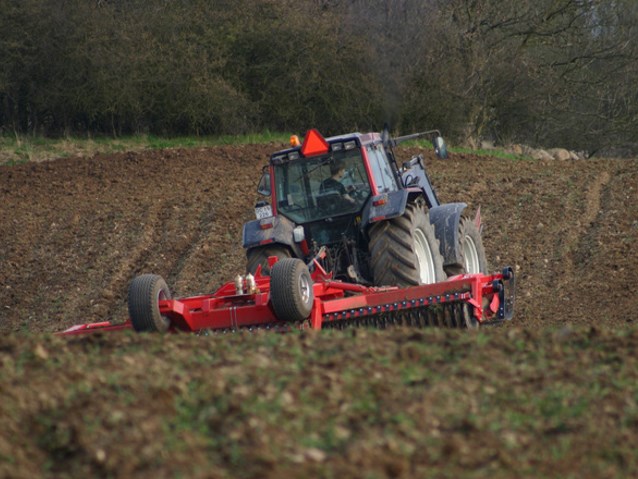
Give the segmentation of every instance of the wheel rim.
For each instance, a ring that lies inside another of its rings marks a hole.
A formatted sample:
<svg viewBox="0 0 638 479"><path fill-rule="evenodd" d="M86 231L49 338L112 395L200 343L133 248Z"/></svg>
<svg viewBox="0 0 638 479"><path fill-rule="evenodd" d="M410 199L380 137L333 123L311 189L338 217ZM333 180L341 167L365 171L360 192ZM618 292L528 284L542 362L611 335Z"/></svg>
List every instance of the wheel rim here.
<svg viewBox="0 0 638 479"><path fill-rule="evenodd" d="M299 278L299 283L298 285L302 300L304 304L308 303L310 299L310 283L306 275L302 274Z"/></svg>
<svg viewBox="0 0 638 479"><path fill-rule="evenodd" d="M471 274L476 274L481 272L476 244L470 236L466 234L463 247L464 255L464 262L466 273Z"/></svg>
<svg viewBox="0 0 638 479"><path fill-rule="evenodd" d="M419 229L415 229L415 251L417 258L417 266L419 269L420 284L430 284L436 282L434 263L432 252L423 232Z"/></svg>

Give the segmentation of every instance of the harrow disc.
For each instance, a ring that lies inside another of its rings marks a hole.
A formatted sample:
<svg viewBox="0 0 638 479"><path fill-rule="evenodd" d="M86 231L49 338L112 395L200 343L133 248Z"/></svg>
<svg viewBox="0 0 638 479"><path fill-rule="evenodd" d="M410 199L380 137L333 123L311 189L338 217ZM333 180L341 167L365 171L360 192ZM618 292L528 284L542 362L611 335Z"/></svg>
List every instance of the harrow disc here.
<svg viewBox="0 0 638 479"><path fill-rule="evenodd" d="M343 329L350 327L361 327L379 329L384 329L394 327L412 327L416 328L437 327L443 327L461 329L476 329L479 325L470 306L463 302L449 302L451 303L433 305L425 307L396 311L383 312L360 318L346 318L338 320L324 321L322 328Z"/></svg>

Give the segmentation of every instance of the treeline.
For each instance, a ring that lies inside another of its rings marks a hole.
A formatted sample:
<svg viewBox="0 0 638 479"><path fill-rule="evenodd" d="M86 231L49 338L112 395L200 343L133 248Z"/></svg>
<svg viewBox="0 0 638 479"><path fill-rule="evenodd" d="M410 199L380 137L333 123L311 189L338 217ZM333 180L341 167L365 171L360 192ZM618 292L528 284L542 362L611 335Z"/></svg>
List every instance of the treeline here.
<svg viewBox="0 0 638 479"><path fill-rule="evenodd" d="M437 127L458 141L488 138L503 142L538 143L584 149L638 141L638 44L638 3L633 0L269 0L0 0L0 128L5 131L51 135L89 133L214 134L269 130L302 132L312 126L327 133L380 128L385 121L401 132Z"/></svg>

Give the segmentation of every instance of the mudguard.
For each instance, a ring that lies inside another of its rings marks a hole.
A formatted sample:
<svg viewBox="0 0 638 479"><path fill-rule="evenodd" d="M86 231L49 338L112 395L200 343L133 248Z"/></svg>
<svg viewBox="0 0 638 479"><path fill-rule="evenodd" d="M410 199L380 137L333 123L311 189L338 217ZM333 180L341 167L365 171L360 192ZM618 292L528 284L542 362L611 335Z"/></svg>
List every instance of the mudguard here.
<svg viewBox="0 0 638 479"><path fill-rule="evenodd" d="M385 193L372 197L368 202L362 213L362 228L371 223L398 217L404 214L409 195L409 191L405 189L401 189L396 191Z"/></svg>
<svg viewBox="0 0 638 479"><path fill-rule="evenodd" d="M464 203L449 203L434 207L429 210L430 222L435 228L435 232L440 244L440 251L444 259L444 266L463 263L462 253L459 242L459 227L460 221L463 211L468 205Z"/></svg>
<svg viewBox="0 0 638 479"><path fill-rule="evenodd" d="M293 235L293 230L296 225L284 216L279 215L261 220L255 220L245 223L243 229L243 237L242 244L245 249L275 244L280 244L290 247L296 257L303 258L304 256L300 246L294 242ZM264 225L272 225L265 228Z"/></svg>

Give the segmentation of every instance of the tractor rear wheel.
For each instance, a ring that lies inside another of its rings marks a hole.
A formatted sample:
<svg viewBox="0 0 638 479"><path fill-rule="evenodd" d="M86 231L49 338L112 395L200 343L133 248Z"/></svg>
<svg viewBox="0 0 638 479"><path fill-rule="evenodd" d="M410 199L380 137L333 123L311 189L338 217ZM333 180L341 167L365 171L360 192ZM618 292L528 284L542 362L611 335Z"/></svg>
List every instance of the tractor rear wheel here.
<svg viewBox="0 0 638 479"><path fill-rule="evenodd" d="M266 276L270 276L271 272L267 261L269 256L275 256L280 259L292 257L290 251L285 247L277 245L271 245L273 246L268 246L252 248L247 250L247 262L246 271L254 275L259 265L262 266L261 274Z"/></svg>
<svg viewBox="0 0 638 479"><path fill-rule="evenodd" d="M128 306L129 314L134 330L138 332L163 332L167 331L170 325L170 319L161 315L159 308L159 301L172 298L170 291L164 279L160 276L152 274L144 274L133 279L129 286L128 293Z"/></svg>
<svg viewBox="0 0 638 479"><path fill-rule="evenodd" d="M462 259L462 263L458 264L446 265L445 270L448 277L463 274L475 274L479 273L488 274L488 269L487 259L480 232L473 220L466 216L460 218L458 233L458 248L461 253Z"/></svg>
<svg viewBox="0 0 638 479"><path fill-rule="evenodd" d="M370 244L371 268L375 285L400 286L406 286L435 283L446 280L446 276L443 270L443 258L439 249L439 242L435 234L434 226L430 223L428 214L423 205L412 203L407 206L405 212L402 216L374 224L370 231Z"/></svg>
<svg viewBox="0 0 638 479"><path fill-rule="evenodd" d="M277 318L284 321L295 322L306 319L310 314L312 309L314 298L312 282L308 268L301 260L294 258L286 258L278 261L273 267L271 273L270 295L273 308Z"/></svg>

